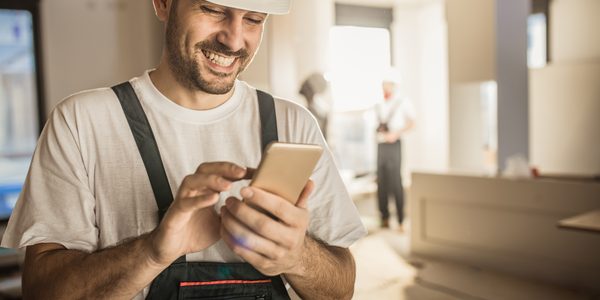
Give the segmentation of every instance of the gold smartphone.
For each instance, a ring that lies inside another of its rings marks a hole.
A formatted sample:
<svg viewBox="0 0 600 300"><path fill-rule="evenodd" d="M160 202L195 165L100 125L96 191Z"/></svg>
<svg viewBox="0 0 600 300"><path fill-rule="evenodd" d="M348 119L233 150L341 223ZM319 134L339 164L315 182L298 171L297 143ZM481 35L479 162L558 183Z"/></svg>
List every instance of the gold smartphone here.
<svg viewBox="0 0 600 300"><path fill-rule="evenodd" d="M268 145L263 154L263 157L251 181L250 186L256 187L277 195L295 204L314 169L323 151L322 147L318 145L308 144L298 144L277 142L273 142Z"/></svg>

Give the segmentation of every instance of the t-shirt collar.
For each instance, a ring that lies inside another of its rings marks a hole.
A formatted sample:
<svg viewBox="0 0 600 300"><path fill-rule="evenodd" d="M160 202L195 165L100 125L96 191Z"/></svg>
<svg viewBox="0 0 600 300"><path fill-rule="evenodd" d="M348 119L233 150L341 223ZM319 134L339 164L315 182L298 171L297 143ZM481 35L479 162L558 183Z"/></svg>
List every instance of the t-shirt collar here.
<svg viewBox="0 0 600 300"><path fill-rule="evenodd" d="M144 95L140 98L155 109L171 118L176 119L180 121L198 124L205 124L215 122L224 118L235 111L240 105L245 94L245 90L242 83L237 79L234 84L234 91L231 97L222 104L214 108L207 110L195 110L184 107L174 102L161 93L155 86L150 78L149 73L153 70L147 70L139 79L139 86L141 91Z"/></svg>

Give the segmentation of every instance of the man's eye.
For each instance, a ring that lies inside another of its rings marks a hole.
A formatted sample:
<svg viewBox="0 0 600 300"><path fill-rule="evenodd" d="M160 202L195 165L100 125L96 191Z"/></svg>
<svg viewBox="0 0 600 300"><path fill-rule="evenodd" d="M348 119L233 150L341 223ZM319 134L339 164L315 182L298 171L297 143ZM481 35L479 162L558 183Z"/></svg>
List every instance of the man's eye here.
<svg viewBox="0 0 600 300"><path fill-rule="evenodd" d="M257 25L258 25L262 24L264 20L263 19L251 18L246 18L246 20L252 24Z"/></svg>
<svg viewBox="0 0 600 300"><path fill-rule="evenodd" d="M223 15L224 13L224 12L213 9L206 6L202 6L201 9L204 13L215 15Z"/></svg>

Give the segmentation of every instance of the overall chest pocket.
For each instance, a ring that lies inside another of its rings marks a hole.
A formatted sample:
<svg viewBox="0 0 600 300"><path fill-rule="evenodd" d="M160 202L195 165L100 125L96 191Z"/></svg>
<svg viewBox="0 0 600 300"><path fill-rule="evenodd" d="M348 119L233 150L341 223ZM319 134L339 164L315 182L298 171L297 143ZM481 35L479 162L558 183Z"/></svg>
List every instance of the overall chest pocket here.
<svg viewBox="0 0 600 300"><path fill-rule="evenodd" d="M205 281L190 281L180 282L179 287L179 299L182 300L266 300L272 300L272 279L264 279L262 280L227 280Z"/></svg>
<svg viewBox="0 0 600 300"><path fill-rule="evenodd" d="M194 299L203 300L219 299L258 300L291 300L280 276L266 276L262 274L248 263L225 263L203 262L186 262L181 259L171 265L155 278L151 285L146 299L153 300L190 300Z"/></svg>

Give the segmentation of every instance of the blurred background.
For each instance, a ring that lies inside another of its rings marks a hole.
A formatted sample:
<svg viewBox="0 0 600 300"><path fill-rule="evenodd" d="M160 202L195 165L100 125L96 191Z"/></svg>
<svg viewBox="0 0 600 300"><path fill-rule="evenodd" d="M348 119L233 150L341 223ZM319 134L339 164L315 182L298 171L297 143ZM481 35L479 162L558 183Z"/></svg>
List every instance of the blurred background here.
<svg viewBox="0 0 600 300"><path fill-rule="evenodd" d="M269 16L260 50L241 78L258 88L309 107L321 125L343 177L370 235L353 245L358 270L355 299L600 299L600 134L600 1L590 0L294 0L290 15ZM109 86L139 75L158 64L163 42L163 28L155 17L151 0L3 0L0 4L0 216L4 227L21 188L41 128L53 107L66 96L85 89ZM382 101L381 74L392 68L398 73L399 93L414 104L416 127L402 138L402 179L406 194L404 231L379 228L375 183L377 144L374 137L377 120L372 108ZM9 249L0 249L0 297L20 298L19 254Z"/></svg>

